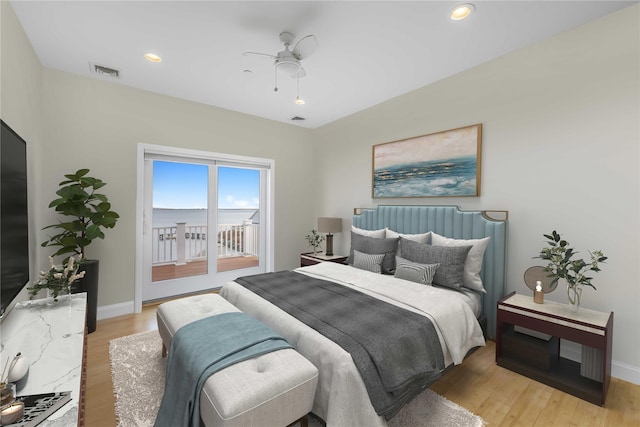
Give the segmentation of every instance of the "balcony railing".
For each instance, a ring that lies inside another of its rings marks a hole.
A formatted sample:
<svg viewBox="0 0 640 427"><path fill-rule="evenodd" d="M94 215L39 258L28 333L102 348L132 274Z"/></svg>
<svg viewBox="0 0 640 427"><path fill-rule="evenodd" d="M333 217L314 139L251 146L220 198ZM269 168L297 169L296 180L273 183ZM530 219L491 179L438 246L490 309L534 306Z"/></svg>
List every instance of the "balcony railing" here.
<svg viewBox="0 0 640 427"><path fill-rule="evenodd" d="M158 265L172 263L180 265L190 261L207 259L207 251L208 227L204 225L189 225L183 222L178 222L175 226L161 227L152 227L153 246L152 255L152 265ZM258 256L259 246L259 225L248 220L241 224L219 224L217 228L217 257L246 256Z"/></svg>

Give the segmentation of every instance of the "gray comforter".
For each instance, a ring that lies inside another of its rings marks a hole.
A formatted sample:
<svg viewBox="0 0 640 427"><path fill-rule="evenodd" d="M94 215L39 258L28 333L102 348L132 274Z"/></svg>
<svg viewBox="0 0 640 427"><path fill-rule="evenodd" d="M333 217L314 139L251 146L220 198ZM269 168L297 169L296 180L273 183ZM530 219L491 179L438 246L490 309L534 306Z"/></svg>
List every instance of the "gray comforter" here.
<svg viewBox="0 0 640 427"><path fill-rule="evenodd" d="M332 282L293 272L286 271L238 278L236 282L264 298L333 341L349 352L363 379L372 404L377 414L389 419L394 415L410 400L438 378L445 365L438 335L433 324L428 318L385 302L350 288L338 285Z"/></svg>

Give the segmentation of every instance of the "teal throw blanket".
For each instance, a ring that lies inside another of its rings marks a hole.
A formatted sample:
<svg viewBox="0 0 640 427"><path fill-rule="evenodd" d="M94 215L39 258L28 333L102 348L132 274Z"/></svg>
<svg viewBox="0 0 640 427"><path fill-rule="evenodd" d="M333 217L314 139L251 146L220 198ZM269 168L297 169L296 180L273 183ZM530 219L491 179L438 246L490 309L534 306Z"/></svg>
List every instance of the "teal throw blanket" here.
<svg viewBox="0 0 640 427"><path fill-rule="evenodd" d="M274 351L292 347L285 339L271 330L267 325L241 312L231 312L208 317L188 324L180 328L172 339L168 359L164 394L154 426L158 427L199 426L200 420L199 397L203 385L210 375L231 365Z"/></svg>

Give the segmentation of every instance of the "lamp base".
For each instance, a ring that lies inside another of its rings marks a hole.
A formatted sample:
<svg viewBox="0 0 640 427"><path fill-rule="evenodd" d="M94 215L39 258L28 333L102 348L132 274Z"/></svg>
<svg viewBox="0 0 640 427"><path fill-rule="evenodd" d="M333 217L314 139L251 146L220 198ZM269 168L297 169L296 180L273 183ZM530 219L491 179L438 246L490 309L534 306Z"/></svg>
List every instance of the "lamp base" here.
<svg viewBox="0 0 640 427"><path fill-rule="evenodd" d="M331 234L327 234L326 239L326 247L325 254L328 256L333 256L333 235Z"/></svg>

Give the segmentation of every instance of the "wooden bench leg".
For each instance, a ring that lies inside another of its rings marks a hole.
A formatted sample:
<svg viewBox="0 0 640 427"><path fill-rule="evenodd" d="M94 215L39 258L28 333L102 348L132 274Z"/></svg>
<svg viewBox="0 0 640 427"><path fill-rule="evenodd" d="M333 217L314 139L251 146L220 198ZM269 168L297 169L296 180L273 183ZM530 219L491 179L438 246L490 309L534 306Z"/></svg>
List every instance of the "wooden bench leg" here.
<svg viewBox="0 0 640 427"><path fill-rule="evenodd" d="M168 357L167 356L167 349L164 343L163 342L162 349L162 358Z"/></svg>

